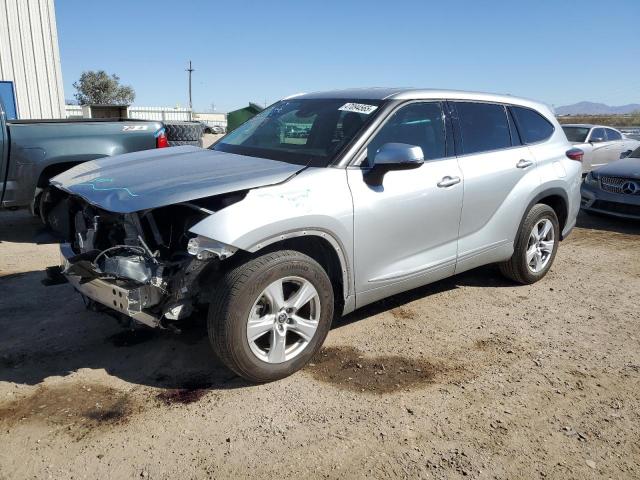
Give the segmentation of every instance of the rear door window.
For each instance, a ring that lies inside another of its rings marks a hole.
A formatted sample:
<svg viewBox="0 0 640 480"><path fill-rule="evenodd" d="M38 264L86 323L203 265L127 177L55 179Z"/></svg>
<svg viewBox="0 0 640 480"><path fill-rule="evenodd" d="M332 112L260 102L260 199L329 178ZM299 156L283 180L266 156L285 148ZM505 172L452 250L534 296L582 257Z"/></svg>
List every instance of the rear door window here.
<svg viewBox="0 0 640 480"><path fill-rule="evenodd" d="M522 107L514 106L509 107L515 119L521 136L525 144L531 144L546 140L551 137L554 131L554 126L545 118L540 114L534 110Z"/></svg>
<svg viewBox="0 0 640 480"><path fill-rule="evenodd" d="M621 140L622 138L620 133L612 129L606 129L607 137L608 141L614 141Z"/></svg>
<svg viewBox="0 0 640 480"><path fill-rule="evenodd" d="M469 154L502 149L512 147L509 124L504 106L496 104L467 102L454 102L458 113L463 153Z"/></svg>

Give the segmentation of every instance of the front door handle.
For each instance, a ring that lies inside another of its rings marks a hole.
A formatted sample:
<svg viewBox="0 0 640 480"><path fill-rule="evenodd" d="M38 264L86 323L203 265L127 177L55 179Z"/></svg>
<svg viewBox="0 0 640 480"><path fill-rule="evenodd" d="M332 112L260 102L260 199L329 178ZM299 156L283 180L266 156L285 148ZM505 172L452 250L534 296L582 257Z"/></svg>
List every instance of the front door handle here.
<svg viewBox="0 0 640 480"><path fill-rule="evenodd" d="M458 177L444 176L441 181L437 183L437 187L444 188L449 187L457 184L461 181L460 177Z"/></svg>
<svg viewBox="0 0 640 480"><path fill-rule="evenodd" d="M523 169L528 168L528 167L533 165L533 161L524 159L520 159L516 165L517 168Z"/></svg>

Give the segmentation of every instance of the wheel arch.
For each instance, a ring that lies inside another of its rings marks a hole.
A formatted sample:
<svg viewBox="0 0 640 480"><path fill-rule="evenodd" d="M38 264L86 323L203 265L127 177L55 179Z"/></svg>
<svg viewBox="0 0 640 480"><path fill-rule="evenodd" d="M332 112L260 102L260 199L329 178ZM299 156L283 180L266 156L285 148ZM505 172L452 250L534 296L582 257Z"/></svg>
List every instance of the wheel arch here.
<svg viewBox="0 0 640 480"><path fill-rule="evenodd" d="M554 210L558 219L560 230L561 240L563 240L562 233L566 225L568 217L569 200L566 191L560 188L548 188L538 193L529 203L522 216L518 229L518 235L521 230L525 219L532 207L537 204L546 204Z"/></svg>
<svg viewBox="0 0 640 480"><path fill-rule="evenodd" d="M71 168L78 165L84 161L65 161L63 162L53 163L46 166L41 172L38 178L36 186L39 188L47 187L51 178L70 169Z"/></svg>
<svg viewBox="0 0 640 480"><path fill-rule="evenodd" d="M318 262L327 272L334 286L334 297L346 302L351 293L352 274L342 244L329 232L319 229L304 229L285 232L262 240L246 249L250 253L255 254L270 250L289 249L299 251L309 256Z"/></svg>

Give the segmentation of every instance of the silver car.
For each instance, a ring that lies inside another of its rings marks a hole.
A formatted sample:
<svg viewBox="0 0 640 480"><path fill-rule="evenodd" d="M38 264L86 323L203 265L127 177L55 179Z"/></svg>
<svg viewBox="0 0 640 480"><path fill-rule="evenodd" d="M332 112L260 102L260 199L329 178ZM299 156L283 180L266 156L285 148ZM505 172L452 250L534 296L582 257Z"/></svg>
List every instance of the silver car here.
<svg viewBox="0 0 640 480"><path fill-rule="evenodd" d="M640 141L628 137L618 130L614 128L600 125L582 124L567 124L562 126L569 141L573 143L574 147L581 149L584 153L583 164L583 171L585 174L594 169L628 156L631 152L640 147Z"/></svg>
<svg viewBox="0 0 640 480"><path fill-rule="evenodd" d="M156 327L175 327L195 310L207 311L209 339L220 359L237 374L257 383L287 376L304 366L320 348L334 318L378 300L482 265L498 262L503 273L515 282L529 284L540 280L550 270L560 242L572 229L580 206L581 151L573 148L548 107L536 102L509 96L441 90L359 89L296 95L273 104L206 150L189 146L135 153L85 163L52 179L58 199L50 214L68 242L62 245L62 274L82 295L109 312ZM59 276L51 269L52 282Z"/></svg>

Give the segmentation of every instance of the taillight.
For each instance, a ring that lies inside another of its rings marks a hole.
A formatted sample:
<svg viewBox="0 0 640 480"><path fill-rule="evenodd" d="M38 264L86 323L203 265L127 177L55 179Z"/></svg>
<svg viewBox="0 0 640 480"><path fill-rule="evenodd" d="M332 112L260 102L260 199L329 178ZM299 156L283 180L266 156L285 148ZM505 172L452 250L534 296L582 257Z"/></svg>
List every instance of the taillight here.
<svg viewBox="0 0 640 480"><path fill-rule="evenodd" d="M581 149L577 148L572 148L566 152L566 155L569 159L582 162L583 160L584 153Z"/></svg>
<svg viewBox="0 0 640 480"><path fill-rule="evenodd" d="M162 148L169 147L169 145L165 130L162 127L156 134L156 148Z"/></svg>

